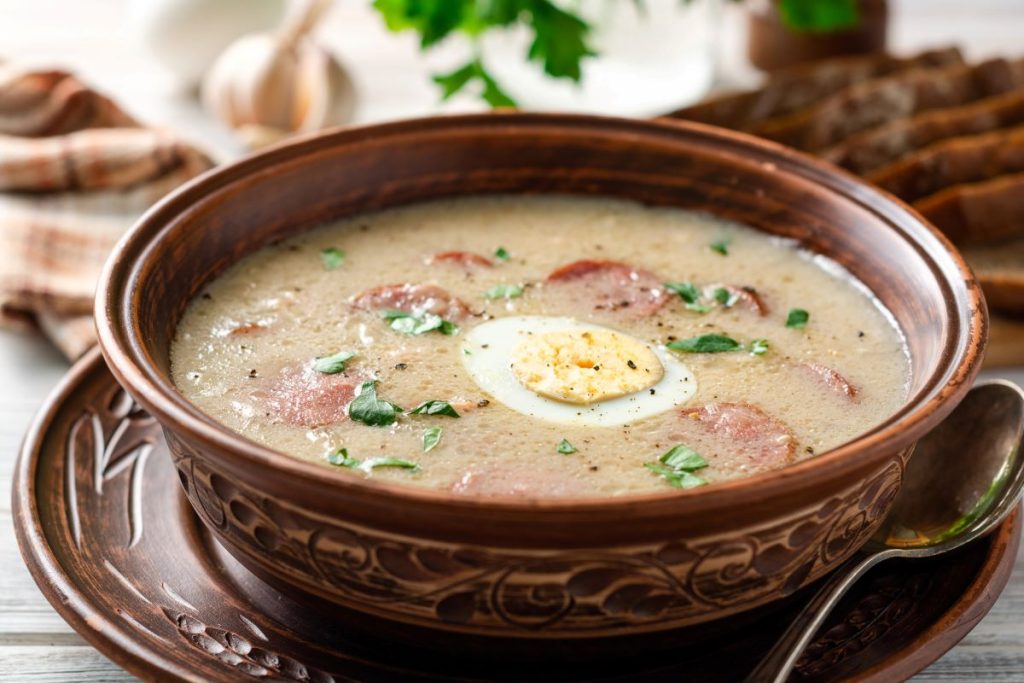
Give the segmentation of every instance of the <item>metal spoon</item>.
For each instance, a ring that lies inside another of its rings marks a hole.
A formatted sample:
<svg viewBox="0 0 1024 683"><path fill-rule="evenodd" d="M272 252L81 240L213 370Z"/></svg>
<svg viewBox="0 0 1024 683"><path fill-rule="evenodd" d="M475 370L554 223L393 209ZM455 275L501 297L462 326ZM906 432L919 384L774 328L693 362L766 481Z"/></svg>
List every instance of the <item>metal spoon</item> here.
<svg viewBox="0 0 1024 683"><path fill-rule="evenodd" d="M904 475L903 483L892 508L878 531L860 552L840 566L818 591L747 679L748 683L781 683L788 678L796 662L832 609L855 582L878 563L891 558L925 558L949 552L975 540L996 528L1019 503L1024 492L1024 458L1018 451L1024 432L1024 391L1010 381L994 380L977 384L945 420L918 442Z"/></svg>

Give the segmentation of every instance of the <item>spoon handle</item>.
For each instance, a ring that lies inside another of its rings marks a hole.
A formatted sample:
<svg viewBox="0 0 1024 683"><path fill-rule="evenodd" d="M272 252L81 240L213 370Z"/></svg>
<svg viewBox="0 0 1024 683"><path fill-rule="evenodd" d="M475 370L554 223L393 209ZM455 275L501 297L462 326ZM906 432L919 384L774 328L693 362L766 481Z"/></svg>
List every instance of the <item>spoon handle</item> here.
<svg viewBox="0 0 1024 683"><path fill-rule="evenodd" d="M746 683L785 683L800 656L830 612L852 585L877 563L887 558L887 553L856 554L835 570L797 616L758 665L745 679Z"/></svg>

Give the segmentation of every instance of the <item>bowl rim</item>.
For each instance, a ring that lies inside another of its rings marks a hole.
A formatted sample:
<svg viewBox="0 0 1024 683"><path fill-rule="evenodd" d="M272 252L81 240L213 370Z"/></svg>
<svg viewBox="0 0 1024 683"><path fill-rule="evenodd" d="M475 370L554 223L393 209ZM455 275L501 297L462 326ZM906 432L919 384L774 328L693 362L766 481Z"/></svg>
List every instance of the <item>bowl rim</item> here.
<svg viewBox="0 0 1024 683"><path fill-rule="evenodd" d="M988 330L988 313L979 284L961 254L944 235L904 202L846 171L804 153L761 138L700 123L670 119L648 120L573 114L492 112L479 114L436 116L335 129L292 139L212 169L180 186L147 210L118 241L103 268L94 304L99 343L109 368L117 379L158 421L213 446L237 465L263 468L302 484L329 485L340 494L387 496L391 502L472 512L484 510L514 514L535 511L584 513L668 503L676 513L704 509L714 499L716 507L744 501L764 500L831 481L872 464L872 455L908 448L959 402L979 372ZM950 336L933 373L925 378L924 386L884 423L835 448L784 468L694 489L610 496L558 497L466 496L439 490L358 477L291 456L251 440L218 423L186 399L154 365L131 314L144 254L163 236L170 222L188 208L239 179L329 148L447 130L509 131L525 127L562 128L578 134L581 130L686 140L692 137L706 145L712 142L768 160L775 168L816 183L858 205L898 232L930 266L937 281L949 289L946 303L957 329Z"/></svg>

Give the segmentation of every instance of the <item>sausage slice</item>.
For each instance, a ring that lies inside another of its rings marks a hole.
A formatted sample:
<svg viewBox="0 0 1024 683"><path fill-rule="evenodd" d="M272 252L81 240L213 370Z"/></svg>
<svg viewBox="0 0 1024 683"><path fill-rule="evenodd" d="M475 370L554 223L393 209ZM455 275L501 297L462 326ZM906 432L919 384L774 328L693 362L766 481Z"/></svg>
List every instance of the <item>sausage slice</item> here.
<svg viewBox="0 0 1024 683"><path fill-rule="evenodd" d="M638 316L647 316L656 312L667 303L669 299L659 278L651 272L619 262L607 260L580 260L559 267L548 275L547 282L577 288L580 297L590 301L596 310L620 311Z"/></svg>
<svg viewBox="0 0 1024 683"><path fill-rule="evenodd" d="M441 263L461 266L468 269L493 267L493 262L489 259L476 253L464 251L448 251L435 254L426 259L428 264Z"/></svg>
<svg viewBox="0 0 1024 683"><path fill-rule="evenodd" d="M341 374L327 374L316 372L309 368L292 366L283 368L277 376L267 379L252 394L261 407L271 417L292 425L312 427L338 423L348 419L347 408L355 396L356 390L363 380Z"/></svg>
<svg viewBox="0 0 1024 683"><path fill-rule="evenodd" d="M452 492L465 495L490 496L543 497L580 496L590 492L583 482L553 470L539 469L535 466L518 465L505 463L499 464L495 463L478 466L468 471L450 487Z"/></svg>
<svg viewBox="0 0 1024 683"><path fill-rule="evenodd" d="M721 442L721 451L726 452L739 452L743 459L758 470L773 469L791 463L795 457L796 439L788 427L756 406L744 403L710 403L698 408L688 408L681 411L684 420L690 420L700 428L704 435L714 437L714 441Z"/></svg>
<svg viewBox="0 0 1024 683"><path fill-rule="evenodd" d="M769 309L757 291L753 287L724 284L713 284L707 286L704 291L706 297L713 298L717 290L722 289L726 290L729 294L732 307L742 308L760 316L766 316Z"/></svg>
<svg viewBox="0 0 1024 683"><path fill-rule="evenodd" d="M804 363L799 366L803 371L820 384L839 395L844 397L855 403L859 402L859 389L837 371L827 366L817 363Z"/></svg>
<svg viewBox="0 0 1024 683"><path fill-rule="evenodd" d="M415 284L405 283L380 286L366 290L354 296L351 301L355 307L365 310L380 310L393 309L415 314L431 313L447 320L456 321L463 319L469 314L469 308L465 303L440 286L429 284Z"/></svg>

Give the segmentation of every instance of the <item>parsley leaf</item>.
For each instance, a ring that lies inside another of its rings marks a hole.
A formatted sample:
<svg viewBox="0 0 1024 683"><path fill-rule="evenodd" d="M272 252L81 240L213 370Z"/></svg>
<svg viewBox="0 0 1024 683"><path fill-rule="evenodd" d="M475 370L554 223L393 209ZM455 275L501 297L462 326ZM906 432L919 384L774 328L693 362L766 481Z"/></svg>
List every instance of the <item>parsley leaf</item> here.
<svg viewBox="0 0 1024 683"><path fill-rule="evenodd" d="M362 461L349 455L347 449L342 448L337 451L328 455L327 458L330 464L359 470L368 473L375 468L384 467L393 467L407 469L418 469L418 465L412 462L396 458L388 457L377 457Z"/></svg>
<svg viewBox="0 0 1024 683"><path fill-rule="evenodd" d="M551 76L569 78L578 82L581 77L580 63L582 59L595 54L587 45L586 40L590 29L589 25L576 15L561 9L549 0L533 0L530 4L530 16L534 34L534 40L529 48L528 59L542 62L544 71Z"/></svg>
<svg viewBox="0 0 1024 683"><path fill-rule="evenodd" d="M556 449L558 453L566 455L576 453L578 449L575 448L568 440L563 438L558 445Z"/></svg>
<svg viewBox="0 0 1024 683"><path fill-rule="evenodd" d="M758 356L764 355L769 350L770 346L766 339L754 339L750 345L750 351L751 355Z"/></svg>
<svg viewBox="0 0 1024 683"><path fill-rule="evenodd" d="M698 453L691 448L682 444L675 446L665 453L654 463L645 463L646 468L665 479L673 487L686 489L704 485L708 482L692 473L708 466L707 461Z"/></svg>
<svg viewBox="0 0 1024 683"><path fill-rule="evenodd" d="M336 374L344 371L347 362L357 355L355 352L344 351L340 351L335 354L317 358L313 365L313 369L317 372L325 374Z"/></svg>
<svg viewBox="0 0 1024 683"><path fill-rule="evenodd" d="M448 402L437 400L429 400L422 403L415 408L409 411L409 414L436 415L442 415L456 418L460 417L459 413Z"/></svg>
<svg viewBox="0 0 1024 683"><path fill-rule="evenodd" d="M349 456L347 449L342 448L335 452L328 454L327 458L330 464L339 466L352 467L357 467L361 462L357 459Z"/></svg>
<svg viewBox="0 0 1024 683"><path fill-rule="evenodd" d="M362 383L359 394L350 404L348 410L350 418L370 426L389 426L395 422L398 414L402 413L402 408L391 402L378 398L376 390L377 381L368 381Z"/></svg>
<svg viewBox="0 0 1024 683"><path fill-rule="evenodd" d="M668 282L663 285L668 290L674 292L679 295L686 304L687 309L701 314L709 312L712 307L702 302L702 293L692 282Z"/></svg>
<svg viewBox="0 0 1024 683"><path fill-rule="evenodd" d="M509 253L506 248L500 246L495 250L494 256L500 260L504 261L508 261L511 257Z"/></svg>
<svg viewBox="0 0 1024 683"><path fill-rule="evenodd" d="M356 469L369 473L371 470L382 467L390 467L414 470L419 468L416 463L402 459L390 457L378 457L368 459L362 462Z"/></svg>
<svg viewBox="0 0 1024 683"><path fill-rule="evenodd" d="M709 465L702 456L691 448L682 444L675 446L661 456L659 461L675 469L681 469L692 471L704 468Z"/></svg>
<svg viewBox="0 0 1024 683"><path fill-rule="evenodd" d="M809 319L809 313L803 309L795 308L789 310L786 322L786 327L797 329L803 329L806 325Z"/></svg>
<svg viewBox="0 0 1024 683"><path fill-rule="evenodd" d="M477 58L447 74L438 74L432 77L435 83L442 87L442 99L447 100L472 82L476 81L480 83L480 97L493 107L516 107L516 102L511 96L507 94L486 68L481 60Z"/></svg>
<svg viewBox="0 0 1024 683"><path fill-rule="evenodd" d="M486 299L509 299L521 297L524 291L523 287L519 285L511 285L499 284L488 290L485 294Z"/></svg>
<svg viewBox="0 0 1024 683"><path fill-rule="evenodd" d="M590 29L588 24L570 9L562 9L563 3L551 0L376 0L372 5L382 16L388 29L392 31L412 30L419 34L421 49L430 49L452 34L459 33L475 43L487 32L499 29L525 29L532 38L526 56L530 61L539 63L546 74L559 78L581 79L581 60L595 54L588 44ZM506 94L477 57L450 73L435 76L434 80L442 87L445 97L449 97L472 83L480 84L479 95L493 107L514 106L513 98Z"/></svg>
<svg viewBox="0 0 1024 683"><path fill-rule="evenodd" d="M470 62L446 74L438 74L433 76L432 80L442 88L442 100L447 100L459 91L475 78L477 77L477 66L475 62Z"/></svg>
<svg viewBox="0 0 1024 683"><path fill-rule="evenodd" d="M715 353L736 351L742 348L741 344L728 336L716 334L708 334L697 337L673 341L667 344L667 348L676 351L688 353Z"/></svg>
<svg viewBox="0 0 1024 683"><path fill-rule="evenodd" d="M442 433L442 427L431 427L424 432L423 437L423 451L428 452L437 446L437 445L441 439Z"/></svg>
<svg viewBox="0 0 1024 683"><path fill-rule="evenodd" d="M729 254L729 245L731 241L728 237L716 240L709 245L709 247L712 251L716 252L724 256Z"/></svg>
<svg viewBox="0 0 1024 683"><path fill-rule="evenodd" d="M701 294L699 289L691 282L667 282L663 284L667 290L671 291L679 295L686 303L691 304L696 303L700 298Z"/></svg>
<svg viewBox="0 0 1024 683"><path fill-rule="evenodd" d="M508 94L504 90L478 60L477 65L477 69L478 77L483 86L480 96L486 102L493 108L513 108L517 107L516 101Z"/></svg>
<svg viewBox="0 0 1024 683"><path fill-rule="evenodd" d="M321 256L324 268L327 270L333 270L341 266L345 259L345 252L335 247L329 247L321 251Z"/></svg>
<svg viewBox="0 0 1024 683"><path fill-rule="evenodd" d="M453 335L458 333L458 327L453 323L431 313L414 314L398 310L387 309L381 312L382 317L390 322L391 328L402 333L412 335L418 335L435 330L445 335Z"/></svg>
<svg viewBox="0 0 1024 683"><path fill-rule="evenodd" d="M718 303L727 308L732 306L735 302L737 297L734 297L729 291L729 290L723 287L715 288L714 297Z"/></svg>
<svg viewBox="0 0 1024 683"><path fill-rule="evenodd" d="M466 11L472 7L471 3L463 2L408 0L375 0L373 5L384 17L387 28L394 32L410 29L416 30L420 35L421 48L427 48L439 42L459 27L466 17Z"/></svg>

